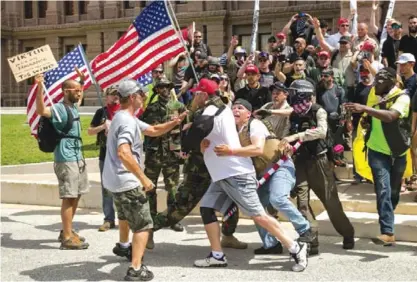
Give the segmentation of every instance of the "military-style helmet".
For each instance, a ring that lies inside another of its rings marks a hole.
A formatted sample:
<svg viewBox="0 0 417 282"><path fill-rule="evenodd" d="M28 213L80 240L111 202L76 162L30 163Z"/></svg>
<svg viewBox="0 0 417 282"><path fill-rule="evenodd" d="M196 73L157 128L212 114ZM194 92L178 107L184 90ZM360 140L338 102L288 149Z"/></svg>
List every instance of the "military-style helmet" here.
<svg viewBox="0 0 417 282"><path fill-rule="evenodd" d="M290 105L298 104L299 103L306 100L310 101L313 95L314 97L315 93L315 88L312 83L306 80L296 80L290 85L289 90L290 94L289 99Z"/></svg>

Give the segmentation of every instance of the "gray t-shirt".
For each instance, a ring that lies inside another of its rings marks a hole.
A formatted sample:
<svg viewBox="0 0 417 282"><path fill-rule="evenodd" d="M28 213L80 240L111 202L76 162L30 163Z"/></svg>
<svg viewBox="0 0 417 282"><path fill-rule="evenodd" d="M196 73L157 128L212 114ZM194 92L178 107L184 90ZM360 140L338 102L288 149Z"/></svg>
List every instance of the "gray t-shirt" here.
<svg viewBox="0 0 417 282"><path fill-rule="evenodd" d="M124 192L135 188L142 185L136 176L125 168L118 156L118 147L123 144L130 144L133 157L141 167L143 170L143 152L142 131L146 130L150 125L139 120L135 117L131 115L126 111L120 110L116 114L112 120L107 137L107 145L106 156L102 175L103 187L114 193Z"/></svg>

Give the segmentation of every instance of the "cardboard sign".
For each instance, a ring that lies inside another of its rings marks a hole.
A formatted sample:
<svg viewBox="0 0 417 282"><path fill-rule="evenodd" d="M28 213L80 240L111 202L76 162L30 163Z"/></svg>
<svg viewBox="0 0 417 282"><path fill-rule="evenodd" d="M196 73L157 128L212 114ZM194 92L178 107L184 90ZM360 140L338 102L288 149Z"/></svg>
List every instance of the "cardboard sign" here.
<svg viewBox="0 0 417 282"><path fill-rule="evenodd" d="M45 45L43 46L25 53L23 53L7 59L17 82L27 79L36 75L50 70L59 66L56 61L49 45Z"/></svg>

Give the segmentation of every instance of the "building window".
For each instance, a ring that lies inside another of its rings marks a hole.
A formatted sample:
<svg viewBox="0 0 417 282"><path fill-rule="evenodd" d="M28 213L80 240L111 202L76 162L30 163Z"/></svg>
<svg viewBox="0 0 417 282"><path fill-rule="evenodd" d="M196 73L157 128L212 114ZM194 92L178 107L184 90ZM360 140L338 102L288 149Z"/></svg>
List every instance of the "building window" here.
<svg viewBox="0 0 417 282"><path fill-rule="evenodd" d="M130 9L134 8L133 3L130 3L133 1L123 1L123 7L126 11L126 9Z"/></svg>
<svg viewBox="0 0 417 282"><path fill-rule="evenodd" d="M297 5L297 1L288 1L288 5L291 6L296 6Z"/></svg>
<svg viewBox="0 0 417 282"><path fill-rule="evenodd" d="M78 5L79 14L87 14L87 9L88 1L80 1L79 0Z"/></svg>
<svg viewBox="0 0 417 282"><path fill-rule="evenodd" d="M123 31L119 31L118 33L118 37L119 39L124 36L124 34L127 32Z"/></svg>
<svg viewBox="0 0 417 282"><path fill-rule="evenodd" d="M203 25L202 36L204 37L202 38L204 43L207 44L208 44L207 33L207 25Z"/></svg>
<svg viewBox="0 0 417 282"><path fill-rule="evenodd" d="M74 14L74 5L73 1L64 1L64 12L65 16L75 15Z"/></svg>
<svg viewBox="0 0 417 282"><path fill-rule="evenodd" d="M72 51L75 47L75 45L65 45L65 48L64 53L67 54Z"/></svg>
<svg viewBox="0 0 417 282"><path fill-rule="evenodd" d="M147 1L139 1L140 7L141 8L145 8L147 3Z"/></svg>
<svg viewBox="0 0 417 282"><path fill-rule="evenodd" d="M25 19L32 19L33 17L33 5L32 1L24 1L24 11Z"/></svg>
<svg viewBox="0 0 417 282"><path fill-rule="evenodd" d="M85 54L87 54L87 46L89 45L85 44L81 44L83 48Z"/></svg>
<svg viewBox="0 0 417 282"><path fill-rule="evenodd" d="M38 17L41 18L45 18L46 16L47 5L47 1L38 1Z"/></svg>

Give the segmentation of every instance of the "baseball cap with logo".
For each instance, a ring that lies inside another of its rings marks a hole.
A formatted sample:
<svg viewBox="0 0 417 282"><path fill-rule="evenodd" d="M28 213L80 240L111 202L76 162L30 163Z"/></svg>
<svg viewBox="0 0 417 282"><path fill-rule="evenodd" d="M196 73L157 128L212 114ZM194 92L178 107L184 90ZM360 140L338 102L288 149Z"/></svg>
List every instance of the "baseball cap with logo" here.
<svg viewBox="0 0 417 282"><path fill-rule="evenodd" d="M205 92L209 95L215 95L217 90L218 90L218 84L214 81L206 78L202 78L204 79L201 79L198 85L194 88L190 89L191 92Z"/></svg>
<svg viewBox="0 0 417 282"><path fill-rule="evenodd" d="M351 40L352 39L348 36L341 36L340 40L339 38L339 43L349 43Z"/></svg>
<svg viewBox="0 0 417 282"><path fill-rule="evenodd" d="M125 79L119 84L117 90L120 96L123 97L127 97L131 95L135 94L142 90L142 89L137 81L132 79Z"/></svg>
<svg viewBox="0 0 417 282"><path fill-rule="evenodd" d="M319 58L320 57L325 57L330 58L330 56L329 52L326 51L322 51L317 54Z"/></svg>
<svg viewBox="0 0 417 282"><path fill-rule="evenodd" d="M361 48L362 51L373 52L375 48L374 44L370 43L372 42L366 41L365 41Z"/></svg>
<svg viewBox="0 0 417 282"><path fill-rule="evenodd" d="M276 34L276 37L281 39L285 39L286 37L286 35L282 32L280 32Z"/></svg>
<svg viewBox="0 0 417 282"><path fill-rule="evenodd" d="M349 23L348 19L342 17L342 19L341 17L338 21L338 26L340 26L340 25Z"/></svg>
<svg viewBox="0 0 417 282"><path fill-rule="evenodd" d="M398 60L394 63L399 64L404 64L410 62L416 62L416 60L413 54L409 53L405 53L401 54L398 58Z"/></svg>
<svg viewBox="0 0 417 282"><path fill-rule="evenodd" d="M258 58L267 58L268 59L269 58L269 54L267 52L263 51L261 52L260 52L258 56L260 57Z"/></svg>
<svg viewBox="0 0 417 282"><path fill-rule="evenodd" d="M259 69L255 66L256 65L251 64L247 65L247 66L245 70L245 73L252 73L259 74Z"/></svg>

